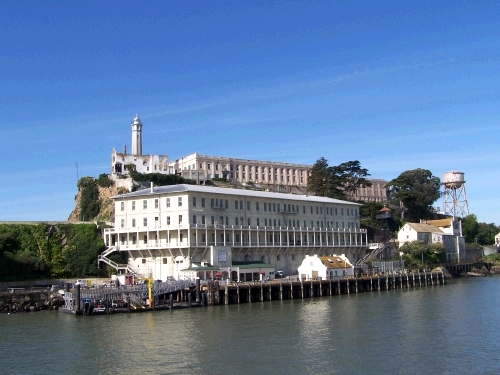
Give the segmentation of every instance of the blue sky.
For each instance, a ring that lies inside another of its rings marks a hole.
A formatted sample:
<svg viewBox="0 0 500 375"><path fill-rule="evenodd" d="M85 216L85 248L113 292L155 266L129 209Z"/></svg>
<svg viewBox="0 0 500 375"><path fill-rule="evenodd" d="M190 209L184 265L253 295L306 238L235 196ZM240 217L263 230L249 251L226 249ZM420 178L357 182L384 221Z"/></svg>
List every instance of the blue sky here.
<svg viewBox="0 0 500 375"><path fill-rule="evenodd" d="M110 171L111 149L130 149L131 123L136 113L143 119L143 153L166 154L172 160L191 153L310 164L324 156L332 166L350 160L359 160L372 176L389 180L410 169L425 168L440 178L450 170L464 171L470 211L483 222L500 224L498 187L500 183L498 141L500 134L500 2L496 1L162 1L65 2L47 1L0 1L0 69L1 157L0 182L0 220L65 220L73 209L76 191L76 161L81 175L95 176Z"/></svg>

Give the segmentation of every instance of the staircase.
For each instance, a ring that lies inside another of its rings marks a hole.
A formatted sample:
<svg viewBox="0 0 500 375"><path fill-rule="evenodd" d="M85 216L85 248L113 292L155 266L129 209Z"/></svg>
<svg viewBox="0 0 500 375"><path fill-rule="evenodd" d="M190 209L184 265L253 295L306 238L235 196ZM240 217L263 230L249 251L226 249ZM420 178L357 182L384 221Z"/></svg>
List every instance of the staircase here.
<svg viewBox="0 0 500 375"><path fill-rule="evenodd" d="M100 255L98 257L98 265L102 262L116 269L119 274L121 270L123 272L121 273L135 274L136 270L132 269L128 264L119 264L115 262L108 258L107 257L108 255L117 250L116 247L112 246L107 249Z"/></svg>
<svg viewBox="0 0 500 375"><path fill-rule="evenodd" d="M386 248L386 244L382 243L380 243L378 247L364 256L364 257L356 262L356 266L360 266L365 264L373 258L376 257L382 253Z"/></svg>

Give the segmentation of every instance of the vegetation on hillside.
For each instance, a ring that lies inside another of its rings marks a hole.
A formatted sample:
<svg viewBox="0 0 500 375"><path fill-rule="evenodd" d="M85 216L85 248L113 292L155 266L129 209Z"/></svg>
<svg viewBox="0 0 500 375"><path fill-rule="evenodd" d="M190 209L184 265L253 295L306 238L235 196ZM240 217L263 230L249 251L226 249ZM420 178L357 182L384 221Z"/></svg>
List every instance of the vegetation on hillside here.
<svg viewBox="0 0 500 375"><path fill-rule="evenodd" d="M94 276L102 275L102 271L97 268L97 257L105 248L103 240L96 226L92 224L59 224L55 226L44 224L29 225L13 224L0 224L0 281L52 278L64 278Z"/></svg>
<svg viewBox="0 0 500 375"><path fill-rule="evenodd" d="M100 210L100 205L98 184L96 179L92 177L85 176L80 179L77 184L80 194L80 221L90 221L94 219L98 214Z"/></svg>
<svg viewBox="0 0 500 375"><path fill-rule="evenodd" d="M472 214L462 218L462 232L466 239L466 243L470 244L491 245L495 244L495 237L500 231L500 227L495 225L494 223L486 224L488 223L478 223L476 215Z"/></svg>
<svg viewBox="0 0 500 375"><path fill-rule="evenodd" d="M196 184L196 181L190 179L186 179L178 175L174 174L164 174L156 173L142 174L134 171L130 171L130 177L135 181L141 182L148 181L152 182L156 186L162 186L180 184Z"/></svg>

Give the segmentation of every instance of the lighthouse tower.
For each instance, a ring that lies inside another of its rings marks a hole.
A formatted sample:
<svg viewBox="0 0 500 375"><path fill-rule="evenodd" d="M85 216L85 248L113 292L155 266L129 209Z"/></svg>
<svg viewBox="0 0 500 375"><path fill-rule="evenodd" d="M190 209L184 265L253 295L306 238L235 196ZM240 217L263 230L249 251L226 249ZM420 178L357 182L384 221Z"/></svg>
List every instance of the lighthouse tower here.
<svg viewBox="0 0 500 375"><path fill-rule="evenodd" d="M132 154L135 155L142 155L142 122L141 124L139 115L136 115L136 116L132 124L131 123L132 129Z"/></svg>

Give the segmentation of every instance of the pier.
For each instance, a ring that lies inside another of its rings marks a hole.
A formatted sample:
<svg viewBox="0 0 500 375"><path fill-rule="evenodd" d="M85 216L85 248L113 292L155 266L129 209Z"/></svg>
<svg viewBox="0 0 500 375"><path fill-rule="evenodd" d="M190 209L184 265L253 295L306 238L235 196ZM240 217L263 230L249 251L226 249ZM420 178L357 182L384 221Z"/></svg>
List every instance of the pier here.
<svg viewBox="0 0 500 375"><path fill-rule="evenodd" d="M127 313L160 310L171 310L179 308L204 307L211 305L224 305L283 300L288 300L363 293L427 287L442 285L446 283L444 272L421 272L413 273L340 278L324 280L301 280L296 277L277 279L270 281L238 282L210 281L205 284L200 284L198 279L196 284L190 281L181 281L174 283L162 283L154 286L150 293L153 298L149 299L149 292L147 287L137 286L130 288L104 288L92 291L82 290L78 287L72 292L67 291L64 298L65 306L58 311L82 315L90 315L120 313Z"/></svg>
<svg viewBox="0 0 500 375"><path fill-rule="evenodd" d="M260 281L248 283L209 283L203 288L207 296L207 305L235 304L292 299L300 299L347 294L353 294L378 291L385 291L433 286L446 284L444 272L422 272L416 273L340 278L325 280L301 280L297 278L277 279L270 281Z"/></svg>

